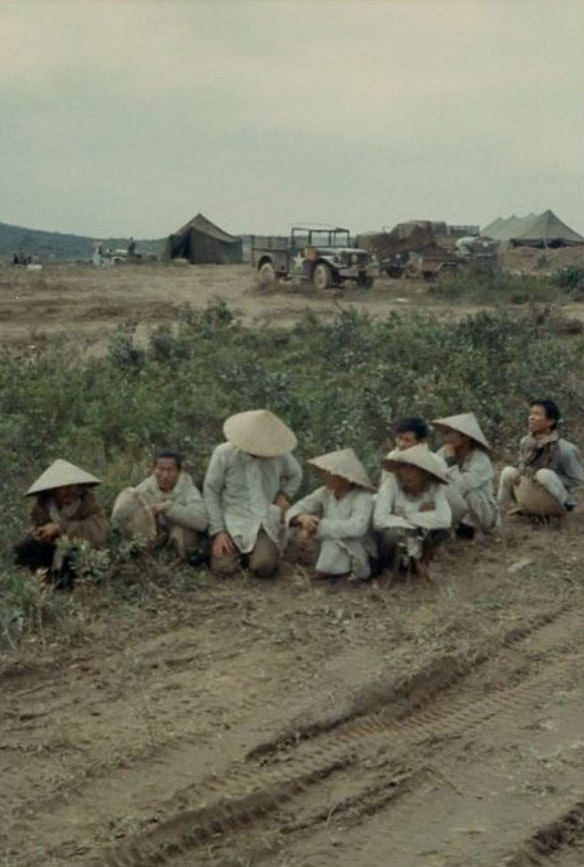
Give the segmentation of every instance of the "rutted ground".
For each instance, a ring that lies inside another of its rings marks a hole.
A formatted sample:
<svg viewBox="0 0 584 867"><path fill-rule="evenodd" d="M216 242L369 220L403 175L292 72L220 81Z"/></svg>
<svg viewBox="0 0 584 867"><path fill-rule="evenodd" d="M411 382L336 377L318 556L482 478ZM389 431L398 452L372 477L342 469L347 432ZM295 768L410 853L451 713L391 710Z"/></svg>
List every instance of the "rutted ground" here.
<svg viewBox="0 0 584 867"><path fill-rule="evenodd" d="M67 649L56 646L23 664L13 659L2 677L3 700L0 710L0 863L16 867L120 864L225 865L377 865L390 862L401 867L549 863L569 867L582 862L571 858L584 842L581 814L584 747L581 719L583 645L582 514L574 514L564 528L515 525L480 549L452 542L439 563L436 589L405 586L389 593L370 587L336 593L310 585L304 575L289 568L281 580L270 586L243 578L208 586L179 607L168 600L139 624L99 621L89 625L86 643Z"/></svg>
<svg viewBox="0 0 584 867"><path fill-rule="evenodd" d="M457 302L454 308L432 296L427 283L379 277L373 290L363 290L350 283L344 290L317 292L310 284L280 283L275 290L263 290L258 287L251 266L187 266L149 265L106 268L64 264L46 266L40 273L6 267L0 270L0 337L4 343L21 344L38 347L48 337L66 334L68 340L75 342L92 341L85 351L95 354L104 351L105 343L100 337L106 337L119 325L129 320L140 323L137 332L138 339L145 339L153 326L172 319L179 307L187 303L197 309L220 297L240 312L245 323L260 327L293 325L306 310L325 320L330 320L344 307L351 305L374 316L385 316L392 311L414 310L421 307L442 317L458 317L477 311L480 307ZM564 307L566 313L579 319L584 318L583 305L571 304ZM582 254L573 252L569 255L579 262Z"/></svg>

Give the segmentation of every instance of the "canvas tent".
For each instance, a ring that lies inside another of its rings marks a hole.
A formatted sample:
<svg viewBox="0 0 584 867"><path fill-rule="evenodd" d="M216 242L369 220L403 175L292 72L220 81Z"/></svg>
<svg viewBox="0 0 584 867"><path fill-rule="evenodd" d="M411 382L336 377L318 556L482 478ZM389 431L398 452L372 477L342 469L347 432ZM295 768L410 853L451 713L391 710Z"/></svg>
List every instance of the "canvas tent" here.
<svg viewBox="0 0 584 867"><path fill-rule="evenodd" d="M515 246L550 247L559 247L580 244L584 244L584 238L564 223L549 209L540 214L532 213L524 217L498 218L481 230L481 235Z"/></svg>
<svg viewBox="0 0 584 867"><path fill-rule="evenodd" d="M184 258L195 264L235 264L242 263L242 240L225 232L199 213L176 232L168 237L166 253L167 258Z"/></svg>

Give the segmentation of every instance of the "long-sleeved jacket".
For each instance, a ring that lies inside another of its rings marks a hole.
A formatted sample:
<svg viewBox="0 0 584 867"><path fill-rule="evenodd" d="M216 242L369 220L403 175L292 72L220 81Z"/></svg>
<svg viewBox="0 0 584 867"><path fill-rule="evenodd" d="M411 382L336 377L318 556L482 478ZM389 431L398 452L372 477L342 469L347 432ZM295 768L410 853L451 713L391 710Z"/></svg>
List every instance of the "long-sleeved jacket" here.
<svg viewBox="0 0 584 867"><path fill-rule="evenodd" d="M422 493L415 496L408 494L403 490L395 476L391 475L380 487L377 496L373 516L373 525L376 530L381 530L396 527L407 529L423 528L428 530L449 528L452 520L451 510L444 491L444 486L437 482L430 482ZM420 511L420 507L428 503L433 503L434 509L426 511Z"/></svg>
<svg viewBox="0 0 584 867"><path fill-rule="evenodd" d="M209 531L212 536L224 530L229 533L238 549L244 554L253 550L259 530L263 529L279 548L283 547L285 540L285 531L280 508L273 504L277 494L282 493L289 499L293 498L301 483L302 471L297 461L290 453L274 458L255 457L227 442L220 445L214 450L205 478L203 495L209 519Z"/></svg>
<svg viewBox="0 0 584 867"><path fill-rule="evenodd" d="M482 448L473 448L461 464L453 463L446 459L448 466L447 474L449 481L463 497L470 492L480 490L484 495L495 503L493 485L495 473L489 456ZM437 454L444 460L444 451L442 447Z"/></svg>
<svg viewBox="0 0 584 867"><path fill-rule="evenodd" d="M160 490L155 476L151 475L137 486L137 490L144 498L149 505L168 502L169 506L164 510L163 517L165 522L201 532L206 529L208 522L207 513L202 496L188 473L181 472L173 489L169 491Z"/></svg>
<svg viewBox="0 0 584 867"><path fill-rule="evenodd" d="M373 493L356 486L338 500L330 490L323 486L319 488L293 505L286 513L287 525L299 514L311 514L321 517L315 537L323 543L335 543L325 555L327 566L323 571L331 570L333 574L344 571L342 566L348 554L351 564L351 571L359 578L369 577L370 572L369 557L376 555L376 547L371 531L371 520L374 503Z"/></svg>
<svg viewBox="0 0 584 867"><path fill-rule="evenodd" d="M86 489L81 492L79 499L79 504L74 514L67 518L59 521L63 533L73 539L84 539L94 547L102 547L107 543L108 521L103 508L96 496L91 490ZM31 508L30 517L32 525L36 527L53 522L49 509L51 500L50 493L37 497L36 501Z"/></svg>
<svg viewBox="0 0 584 867"><path fill-rule="evenodd" d="M565 487L569 491L584 484L584 474L579 449L571 442L560 437L551 447L551 459L547 467L556 473ZM522 438L520 442L520 459L521 461L534 439L528 435Z"/></svg>

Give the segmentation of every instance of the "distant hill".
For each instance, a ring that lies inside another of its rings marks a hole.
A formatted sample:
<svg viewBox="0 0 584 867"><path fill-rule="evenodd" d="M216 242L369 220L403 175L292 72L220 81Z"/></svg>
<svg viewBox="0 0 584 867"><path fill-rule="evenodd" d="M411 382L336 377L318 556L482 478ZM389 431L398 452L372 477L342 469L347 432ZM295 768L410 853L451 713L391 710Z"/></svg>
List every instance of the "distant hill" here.
<svg viewBox="0 0 584 867"><path fill-rule="evenodd" d="M0 258L10 258L15 251L27 255L37 256L42 259L50 258L76 260L88 260L92 258L94 237L90 237L31 229L23 227L0 223ZM164 246L164 240L144 240L136 239L137 252L161 254ZM106 248L117 249L127 249L128 238L100 238Z"/></svg>

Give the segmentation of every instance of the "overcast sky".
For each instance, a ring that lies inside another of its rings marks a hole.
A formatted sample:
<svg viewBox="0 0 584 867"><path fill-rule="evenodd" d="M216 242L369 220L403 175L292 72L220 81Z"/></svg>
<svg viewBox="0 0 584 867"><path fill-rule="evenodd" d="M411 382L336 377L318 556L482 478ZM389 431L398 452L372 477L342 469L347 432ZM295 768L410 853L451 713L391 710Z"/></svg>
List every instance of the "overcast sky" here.
<svg viewBox="0 0 584 867"><path fill-rule="evenodd" d="M100 236L162 237L200 211L233 233L284 231L293 223L319 222L368 231L414 217L484 225L496 217L552 209L576 230L584 231L584 109L583 88L584 2L569 0L245 0L0 0L0 221L42 229Z"/></svg>

